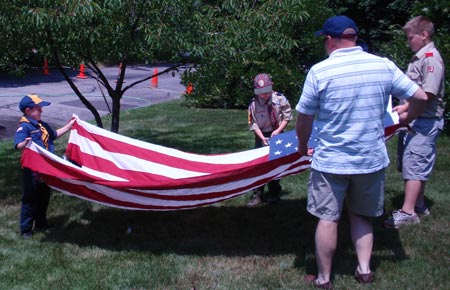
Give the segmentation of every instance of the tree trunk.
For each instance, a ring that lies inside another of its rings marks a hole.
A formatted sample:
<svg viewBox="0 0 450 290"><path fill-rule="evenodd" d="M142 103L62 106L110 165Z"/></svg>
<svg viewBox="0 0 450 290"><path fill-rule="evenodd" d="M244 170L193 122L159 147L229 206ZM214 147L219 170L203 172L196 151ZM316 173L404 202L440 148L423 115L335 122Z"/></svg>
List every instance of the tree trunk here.
<svg viewBox="0 0 450 290"><path fill-rule="evenodd" d="M112 100L112 114L111 131L115 133L118 133L119 129L120 115L120 109L121 103L120 103L122 95L121 93L114 93L114 94L110 96Z"/></svg>

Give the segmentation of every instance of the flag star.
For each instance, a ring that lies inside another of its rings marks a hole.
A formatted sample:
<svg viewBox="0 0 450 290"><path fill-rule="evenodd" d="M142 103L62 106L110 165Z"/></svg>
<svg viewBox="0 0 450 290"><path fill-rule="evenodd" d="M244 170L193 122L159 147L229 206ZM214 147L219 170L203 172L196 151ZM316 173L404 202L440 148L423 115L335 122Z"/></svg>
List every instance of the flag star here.
<svg viewBox="0 0 450 290"><path fill-rule="evenodd" d="M289 148L294 144L290 143L287 143L285 146L285 148Z"/></svg>
<svg viewBox="0 0 450 290"><path fill-rule="evenodd" d="M283 152L279 151L277 151L273 153L275 154L273 155L279 155Z"/></svg>
<svg viewBox="0 0 450 290"><path fill-rule="evenodd" d="M274 144L278 145L282 143L283 141L281 139L277 139L276 143Z"/></svg>

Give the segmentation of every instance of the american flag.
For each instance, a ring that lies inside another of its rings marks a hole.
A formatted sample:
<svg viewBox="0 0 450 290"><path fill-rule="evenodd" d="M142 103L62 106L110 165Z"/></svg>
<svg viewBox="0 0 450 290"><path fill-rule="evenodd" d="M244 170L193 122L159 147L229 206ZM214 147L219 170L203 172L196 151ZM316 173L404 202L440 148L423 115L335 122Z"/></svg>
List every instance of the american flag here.
<svg viewBox="0 0 450 290"><path fill-rule="evenodd" d="M109 206L137 210L176 210L193 208L208 205L241 195L274 179L302 172L310 167L310 157L305 156L301 157L295 153L269 161L269 148L265 147L236 153L213 155L205 155L189 153L133 139L113 133L77 119L71 131L65 159L51 153L31 142L22 155L22 165L40 173L45 182L54 189L70 195Z"/></svg>
<svg viewBox="0 0 450 290"><path fill-rule="evenodd" d="M212 155L206 155L190 153L141 141L104 130L77 118L71 131L64 159L31 142L22 154L22 166L38 172L46 183L55 190L83 199L113 207L137 210L169 211L194 208L220 202L246 193L272 180L299 173L310 168L310 156L300 156L297 152L297 138L294 131L285 132L276 136L270 140L270 146L235 153ZM398 128L398 123L385 128L386 137L393 136ZM314 147L314 129L309 146Z"/></svg>

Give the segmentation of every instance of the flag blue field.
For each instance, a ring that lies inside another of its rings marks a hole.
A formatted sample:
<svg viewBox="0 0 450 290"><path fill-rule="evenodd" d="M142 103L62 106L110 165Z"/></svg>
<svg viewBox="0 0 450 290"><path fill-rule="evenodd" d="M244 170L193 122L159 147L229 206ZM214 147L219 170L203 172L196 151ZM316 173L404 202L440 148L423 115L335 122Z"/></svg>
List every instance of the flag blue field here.
<svg viewBox="0 0 450 290"><path fill-rule="evenodd" d="M270 149L269 154L269 160L273 160L282 157L298 152L298 139L295 130L285 132L281 133L273 137L269 142ZM317 130L317 126L313 125L313 128L310 139L308 143L308 148L314 148L317 143L316 136Z"/></svg>
<svg viewBox="0 0 450 290"><path fill-rule="evenodd" d="M269 160L273 160L282 157L298 152L298 141L295 130L291 130L277 135L271 138L269 142L270 149L269 154Z"/></svg>

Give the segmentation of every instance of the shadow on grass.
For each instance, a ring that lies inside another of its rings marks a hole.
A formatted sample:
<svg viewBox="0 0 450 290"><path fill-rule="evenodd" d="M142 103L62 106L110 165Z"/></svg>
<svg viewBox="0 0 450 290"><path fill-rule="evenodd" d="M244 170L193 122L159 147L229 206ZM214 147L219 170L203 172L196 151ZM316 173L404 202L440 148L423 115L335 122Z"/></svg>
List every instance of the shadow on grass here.
<svg viewBox="0 0 450 290"><path fill-rule="evenodd" d="M287 254L295 254L294 267L305 268L307 273L317 273L314 252L314 236L316 219L306 212L306 198L298 200L282 200L275 205L252 208L240 206L215 207L213 206L185 211L165 212L141 212L106 208L95 212L88 208L83 211L79 219L69 222L69 216L61 215L50 221L56 224L56 228L47 233L43 241L53 243L71 243L83 247L96 247L116 251L143 251L155 254L173 253L184 255L213 256L248 256L252 255L271 256ZM375 236L375 244L372 265L374 271L385 260L405 259L406 255L402 247L397 231L382 228L382 220L377 219L374 226ZM356 260L350 236L348 220L345 215L340 223L338 247L334 261L334 274L352 274L356 266Z"/></svg>
<svg viewBox="0 0 450 290"><path fill-rule="evenodd" d="M148 251L156 254L170 252L181 254L240 256L251 255L272 255L295 252L303 249L305 245L312 246L311 236L314 230L315 220L305 212L306 200L289 200L280 202L272 206L264 206L255 208L239 207L207 207L183 211L159 212L153 212L131 211L105 208L95 212L87 208L78 220L66 223L68 216L60 216L51 222L64 226L48 233L45 241L74 243L82 246L94 246L115 250L127 250ZM131 234L126 233L131 226Z"/></svg>
<svg viewBox="0 0 450 290"><path fill-rule="evenodd" d="M399 209L402 207L404 200L404 195L403 191L398 191L397 193L390 198L390 202L394 208L395 209ZM434 201L425 196L425 204L429 210L431 210L434 204Z"/></svg>

